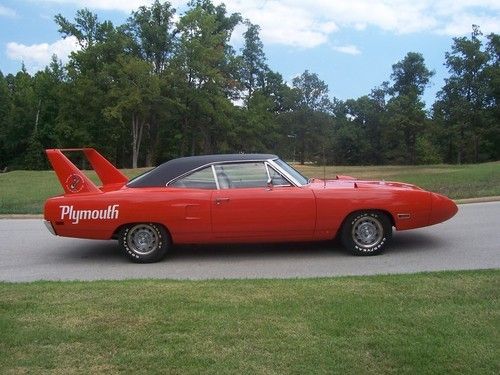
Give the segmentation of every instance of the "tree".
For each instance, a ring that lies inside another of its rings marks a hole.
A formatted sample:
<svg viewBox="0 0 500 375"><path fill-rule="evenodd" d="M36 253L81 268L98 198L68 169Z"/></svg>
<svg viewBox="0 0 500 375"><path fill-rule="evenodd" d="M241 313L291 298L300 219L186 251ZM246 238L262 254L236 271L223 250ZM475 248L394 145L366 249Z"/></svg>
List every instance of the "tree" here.
<svg viewBox="0 0 500 375"><path fill-rule="evenodd" d="M6 125L4 132L4 151L7 156L8 164L15 167L22 168L24 163L24 152L28 146L30 137L33 132L36 120L36 110L38 103L38 99L34 90L33 77L28 73L23 65L21 70L15 75L8 74L6 78L10 99L10 112L4 122Z"/></svg>
<svg viewBox="0 0 500 375"><path fill-rule="evenodd" d="M426 68L423 56L419 53L409 52L402 61L397 63L392 66L393 70L391 77L393 84L387 91L394 96L387 102L387 126L385 130L386 140L391 151L387 161L394 163L406 163L415 164L417 161L417 150L416 145L419 138L425 130L426 119L425 106L420 98L434 73Z"/></svg>
<svg viewBox="0 0 500 375"><path fill-rule="evenodd" d="M245 21L244 44L237 55L229 42L235 27L242 22L240 14L228 13L225 5L216 5L210 0L190 0L186 11L177 19L173 6L162 0L153 0L131 13L126 22L116 26L86 9L78 10L73 20L57 15L55 21L62 36L75 38L80 47L64 66L55 56L49 66L31 75L23 66L17 74L0 75L0 168L44 168L43 149L49 147L96 147L120 167L150 165L173 157L202 153L241 152L272 152L301 161L332 162L342 164L469 162L500 159L500 37L496 34L482 36L478 27L474 26L470 37L455 38L445 59L450 74L432 109L432 119L426 111L422 96L433 75L420 53L411 52L392 66L391 83L385 82L367 95L344 101L329 98L328 86L314 73L306 71L287 85L280 73L271 71L267 65L258 25Z"/></svg>
<svg viewBox="0 0 500 375"><path fill-rule="evenodd" d="M0 161L0 172L7 166L8 161L8 156L6 151L7 145L6 146L7 129L10 127L9 118L11 110L11 101L10 94L7 81L0 70Z"/></svg>
<svg viewBox="0 0 500 375"><path fill-rule="evenodd" d="M392 66L393 71L391 77L394 83L390 89L390 93L394 94L420 97L434 74L434 72L429 70L425 65L423 54L413 52L409 52L405 57L405 58Z"/></svg>
<svg viewBox="0 0 500 375"><path fill-rule="evenodd" d="M38 71L33 78L33 88L36 99L36 113L32 133L29 140L24 163L26 168L33 169L44 169L48 166L44 152L45 148L53 148L57 146L58 142L55 131L57 115L59 114L61 99L60 93L65 77L64 69L61 63L54 54L49 65L42 71Z"/></svg>
<svg viewBox="0 0 500 375"><path fill-rule="evenodd" d="M426 119L426 115L423 102L414 96L401 95L392 98L388 101L387 108L386 126L384 128L384 145L387 149L385 153L386 159L393 164L416 164L417 160L417 148L416 148L418 137L421 136L425 129Z"/></svg>
<svg viewBox="0 0 500 375"><path fill-rule="evenodd" d="M247 20L245 23L247 27L247 31L243 34L244 40L244 46L242 49L242 80L247 92L246 98L249 99L257 88L262 88L265 83L265 73L269 70L266 64L266 58L263 49L263 44L259 36L260 27L251 23Z"/></svg>
<svg viewBox="0 0 500 375"><path fill-rule="evenodd" d="M227 149L227 136L231 130L231 120L234 114L235 108L231 101L234 91L238 85L236 65L234 63L234 52L228 43L234 28L241 20L239 14L226 15L226 9L224 5L215 6L208 0L190 1L190 8L181 18L178 23L179 35L179 44L176 57L175 86L177 108L180 116L181 130L181 154L186 154L188 149L190 154L195 154L199 148L205 153L213 153L217 146Z"/></svg>
<svg viewBox="0 0 500 375"><path fill-rule="evenodd" d="M488 78L488 65L491 60L491 56L483 47L479 26L474 26L470 38L464 37L454 38L451 51L445 54L446 64L451 76L445 80L445 85L438 94L438 101L434 107L436 118L442 119L441 123L445 128L444 134L448 140L450 152L455 152L456 156L455 161L460 164L465 161L476 162L480 160L479 149L488 141L485 134L487 119L487 113L485 109L492 106L491 88Z"/></svg>
<svg viewBox="0 0 500 375"><path fill-rule="evenodd" d="M125 56L120 56L117 61L116 65L112 67L110 74L113 78L113 83L109 91L110 105L104 108L104 114L109 118L113 118L117 120L122 124L129 123L132 137L132 167L137 169L140 149L143 138L144 128L148 126L148 115L155 99L159 94L159 85L158 78L152 74L152 67L149 63L135 57Z"/></svg>
<svg viewBox="0 0 500 375"><path fill-rule="evenodd" d="M77 11L74 24L58 13L54 18L54 19L59 28L59 32L63 35L63 39L69 36L74 36L77 40L81 48L84 49L92 47L94 44L105 41L109 33L113 31L113 24L109 21L99 22L97 15L86 8Z"/></svg>
<svg viewBox="0 0 500 375"><path fill-rule="evenodd" d="M34 131L29 138L27 146L24 157L24 167L31 170L41 170L46 168L46 164L43 152L44 148L40 140L40 137L37 131Z"/></svg>
<svg viewBox="0 0 500 375"><path fill-rule="evenodd" d="M142 6L136 11L133 11L129 19L125 28L134 43L132 47L134 54L153 65L153 70L155 74L160 75L167 68L169 60L174 52L175 37L174 22L175 9L167 2L162 3L158 0L155 0L150 7Z"/></svg>
<svg viewBox="0 0 500 375"><path fill-rule="evenodd" d="M382 145L382 132L385 121L385 113L386 109L385 96L383 89L378 88L373 90L370 95L363 96L355 100L351 99L345 102L350 121L348 121L357 127L356 131L359 135L357 139L360 145L365 146L358 150L357 158L351 157L350 164L357 163L380 164L384 162L384 148Z"/></svg>
<svg viewBox="0 0 500 375"><path fill-rule="evenodd" d="M317 74L306 71L299 76L294 78L292 82L294 98L294 110L284 117L289 124L286 129L296 142L299 160L301 164L305 163L306 158L324 159L326 144L326 138L329 122L329 116L324 115L330 112L331 108L331 102L328 96L328 87L324 81L320 80Z"/></svg>
<svg viewBox="0 0 500 375"><path fill-rule="evenodd" d="M131 53L135 56L150 63L153 67L153 72L158 78L161 86L159 95L153 102L150 108L146 138L146 165L151 166L156 158L160 147L160 119L169 116L168 97L171 93L169 89L169 75L168 68L175 52L176 36L177 31L174 27L174 19L175 11L169 3L156 0L149 7L141 6L137 11L133 11L124 28L131 39Z"/></svg>
<svg viewBox="0 0 500 375"><path fill-rule="evenodd" d="M277 143L278 134L277 115L272 112L273 104L272 100L260 90L256 90L248 100L247 106L240 109L241 117L235 126L235 137L231 141L235 146L235 151L242 152L275 152Z"/></svg>
<svg viewBox="0 0 500 375"><path fill-rule="evenodd" d="M291 136L287 120L290 116L287 112L291 111L295 106L296 96L296 92L285 83L282 77L279 73L267 70L262 77L262 81L252 94L246 101L246 106L242 107L240 111L242 119L238 119L235 124L235 136L233 141L237 146L236 151L257 152L271 152L278 153L284 157L295 159L295 148L297 140L294 136ZM281 121L284 126L279 126Z"/></svg>
<svg viewBox="0 0 500 375"><path fill-rule="evenodd" d="M110 105L110 98L108 94L113 84L113 78L110 74L110 69L130 45L130 39L122 32L121 28L115 28L112 23L108 21L100 22L95 14L85 10L77 12L74 24L62 17L56 17L62 33L67 36L71 35L82 41L82 49L73 52L67 65L67 81L62 87L61 94L62 100L56 123L56 132L59 146L66 147L78 147L85 146L98 148L109 156L112 161L119 161L118 165L124 165L126 156L130 155L129 148L123 146L129 143L130 136L116 118L104 115L103 109Z"/></svg>
<svg viewBox="0 0 500 375"><path fill-rule="evenodd" d="M485 70L486 78L488 82L488 108L486 109L488 114L488 128L485 134L485 138L489 140L489 148L487 157L491 160L500 160L500 35L493 33L487 36L488 42L487 49L490 59L489 65Z"/></svg>
<svg viewBox="0 0 500 375"><path fill-rule="evenodd" d="M333 150L330 161L335 164L348 165L370 164L367 158L368 151L370 147L370 140L366 136L366 129L353 119L344 118L341 120L336 122L335 131L335 135L332 142Z"/></svg>

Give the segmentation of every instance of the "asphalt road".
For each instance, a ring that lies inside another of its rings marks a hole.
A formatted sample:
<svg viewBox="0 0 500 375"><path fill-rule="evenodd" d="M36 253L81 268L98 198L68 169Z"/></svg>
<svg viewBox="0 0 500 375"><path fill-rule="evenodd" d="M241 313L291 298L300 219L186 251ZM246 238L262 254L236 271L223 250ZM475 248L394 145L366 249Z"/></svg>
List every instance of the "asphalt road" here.
<svg viewBox="0 0 500 375"><path fill-rule="evenodd" d="M122 255L116 241L103 241L72 239L52 236L39 219L0 219L0 281L124 279L149 278L197 279L228 278L285 278L420 272L425 271L500 268L500 202L460 205L458 214L447 222L432 227L394 233L392 245L384 254L372 257L355 257L346 252L338 243L328 242L305 244L258 245L244 246L184 246L175 248L162 262L153 264L132 264Z"/></svg>

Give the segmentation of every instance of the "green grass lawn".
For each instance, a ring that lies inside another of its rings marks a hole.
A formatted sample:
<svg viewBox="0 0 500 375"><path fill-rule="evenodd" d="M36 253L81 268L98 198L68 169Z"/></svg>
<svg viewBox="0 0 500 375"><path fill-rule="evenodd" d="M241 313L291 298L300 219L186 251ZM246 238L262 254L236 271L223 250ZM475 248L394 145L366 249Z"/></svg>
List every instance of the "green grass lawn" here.
<svg viewBox="0 0 500 375"><path fill-rule="evenodd" d="M326 167L326 176L333 179L336 174L345 174L360 178L381 179L413 183L430 190L444 194L454 199L468 198L500 195L500 162L471 165L393 166L344 167L330 166ZM0 214L27 213L41 213L43 209L43 203L48 197L63 193L63 191L53 171L14 171L0 174ZM323 177L323 168L309 165L301 166L295 166L308 177ZM131 177L143 172L144 168L136 170L124 170L125 174ZM87 173L95 180L94 172Z"/></svg>
<svg viewBox="0 0 500 375"><path fill-rule="evenodd" d="M69 374L76 373L249 374L365 374L498 374L500 370L500 270L488 270L404 275L282 280L158 281L41 282L17 284L0 283L0 374L43 373Z"/></svg>
<svg viewBox="0 0 500 375"><path fill-rule="evenodd" d="M43 206L46 199L50 197L64 193L63 189L60 184L54 171L23 171L21 170L0 174L0 214L39 214L43 212ZM131 169L127 170L122 170L128 177L133 177L143 172L148 169ZM99 181L94 171L86 171L87 175L96 182Z"/></svg>

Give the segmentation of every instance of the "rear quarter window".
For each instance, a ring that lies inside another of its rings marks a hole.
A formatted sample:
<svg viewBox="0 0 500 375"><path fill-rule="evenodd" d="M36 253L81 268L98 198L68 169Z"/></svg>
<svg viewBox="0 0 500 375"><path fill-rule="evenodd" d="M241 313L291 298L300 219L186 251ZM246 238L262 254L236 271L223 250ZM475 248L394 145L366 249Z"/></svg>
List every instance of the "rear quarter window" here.
<svg viewBox="0 0 500 375"><path fill-rule="evenodd" d="M205 189L217 189L217 187L211 167L208 167L201 170L194 172L187 176L181 178L168 185L170 186L182 188Z"/></svg>

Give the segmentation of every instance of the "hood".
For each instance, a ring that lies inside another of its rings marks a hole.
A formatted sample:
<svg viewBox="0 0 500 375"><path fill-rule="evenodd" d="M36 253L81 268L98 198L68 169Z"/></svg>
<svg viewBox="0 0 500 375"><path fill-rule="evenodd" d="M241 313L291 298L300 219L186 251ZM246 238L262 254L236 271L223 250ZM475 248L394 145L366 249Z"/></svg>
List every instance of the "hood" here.
<svg viewBox="0 0 500 375"><path fill-rule="evenodd" d="M310 180L311 187L316 188L346 188L350 187L354 188L375 189L387 189L410 190L424 190L419 187L411 184L396 182L380 180L381 181L373 180L364 180L356 179L352 177L348 176L337 176L337 179L330 179L324 180L315 178Z"/></svg>

